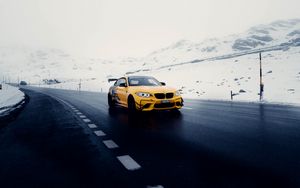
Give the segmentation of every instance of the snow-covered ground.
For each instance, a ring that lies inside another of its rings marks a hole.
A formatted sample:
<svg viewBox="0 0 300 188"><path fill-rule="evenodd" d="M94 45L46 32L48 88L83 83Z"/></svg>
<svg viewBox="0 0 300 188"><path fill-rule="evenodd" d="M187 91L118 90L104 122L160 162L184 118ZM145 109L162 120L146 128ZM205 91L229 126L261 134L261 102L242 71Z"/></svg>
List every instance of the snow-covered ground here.
<svg viewBox="0 0 300 188"><path fill-rule="evenodd" d="M170 84L182 89L183 93L187 97L207 99L213 99L230 100L230 93L232 90L235 95L233 100L252 101L259 101L258 91L259 93L259 59L258 54L252 54L235 58L220 60L203 62L193 65L184 65L179 67L175 67L170 70L161 70L151 74ZM271 102L288 103L300 103L300 48L293 48L287 55L281 51L270 52L263 54L262 66L263 70L264 96L265 101ZM175 74L178 79L173 79Z"/></svg>
<svg viewBox="0 0 300 188"><path fill-rule="evenodd" d="M161 81L165 82L169 85L181 90L185 98L211 99L224 100L230 100L230 93L232 90L235 95L233 100L244 101L259 101L259 58L258 54L251 54L234 58L211 61L206 61L192 65L188 64L157 70L135 73L135 75L150 75L155 77ZM300 47L290 49L289 53L284 53L281 51L268 52L262 55L263 81L265 89L264 96L264 101L268 102L283 103L300 103ZM106 92L110 85L105 77L92 80L78 80L64 83L49 85L43 85L40 87L45 87L63 89L79 90L79 83L81 83L81 90L89 91Z"/></svg>
<svg viewBox="0 0 300 188"><path fill-rule="evenodd" d="M25 97L23 92L21 91L16 87L11 86L6 84L2 84L2 90L0 90L0 114L6 111L11 107L17 104L23 100L24 98Z"/></svg>
<svg viewBox="0 0 300 188"><path fill-rule="evenodd" d="M200 42L195 42L184 40L179 41L171 45L156 51L143 58L127 58L113 61L94 58L84 58L71 55L56 49L31 49L27 47L0 47L0 66L3 78L7 81L15 82L19 80L24 80L36 86L63 89L79 90L79 83L82 90L107 92L110 85L107 81L108 78L119 77L126 75L147 75L154 76L161 81L165 81L169 85L181 90L185 98L230 100L230 91L236 94L233 100L254 101L259 100L259 65L258 52L262 51L263 79L265 87L264 100L268 102L287 103L300 103L300 19L278 21L268 24L253 27L243 33L221 38L208 39ZM55 80L62 83L45 85L45 80Z"/></svg>

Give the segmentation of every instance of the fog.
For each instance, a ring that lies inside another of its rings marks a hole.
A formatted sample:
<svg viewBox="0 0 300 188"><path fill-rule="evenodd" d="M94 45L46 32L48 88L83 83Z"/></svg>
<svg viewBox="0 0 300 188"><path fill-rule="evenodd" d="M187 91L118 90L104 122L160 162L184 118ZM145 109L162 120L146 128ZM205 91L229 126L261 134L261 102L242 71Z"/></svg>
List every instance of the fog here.
<svg viewBox="0 0 300 188"><path fill-rule="evenodd" d="M0 0L0 46L28 46L40 48L58 48L82 56L97 57L109 59L128 56L137 57L144 56L153 51L182 39L198 41L212 37L221 37L230 34L242 32L252 26L258 24L268 23L279 19L300 18L300 0L294 0L200 0L125 0L54 0Z"/></svg>

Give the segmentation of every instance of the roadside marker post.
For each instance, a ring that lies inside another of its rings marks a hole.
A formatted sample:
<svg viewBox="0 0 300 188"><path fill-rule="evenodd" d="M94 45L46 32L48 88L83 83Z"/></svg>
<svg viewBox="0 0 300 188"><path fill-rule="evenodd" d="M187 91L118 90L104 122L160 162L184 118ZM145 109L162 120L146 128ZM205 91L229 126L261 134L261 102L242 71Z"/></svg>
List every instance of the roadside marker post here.
<svg viewBox="0 0 300 188"><path fill-rule="evenodd" d="M263 99L264 85L262 81L262 61L261 52L259 53L260 67L260 94L259 92L260 97L260 101Z"/></svg>
<svg viewBox="0 0 300 188"><path fill-rule="evenodd" d="M81 84L82 86L81 82L81 78L78 85L79 85L78 91L80 92L81 90Z"/></svg>

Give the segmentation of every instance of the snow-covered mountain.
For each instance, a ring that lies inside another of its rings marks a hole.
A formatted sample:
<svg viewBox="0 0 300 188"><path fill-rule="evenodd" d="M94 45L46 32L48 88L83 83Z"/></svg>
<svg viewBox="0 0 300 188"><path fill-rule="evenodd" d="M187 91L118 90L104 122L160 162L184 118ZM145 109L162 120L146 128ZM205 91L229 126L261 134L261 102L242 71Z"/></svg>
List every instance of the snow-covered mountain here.
<svg viewBox="0 0 300 188"><path fill-rule="evenodd" d="M169 67L186 63L193 63L200 62L204 60L211 60L229 58L252 53L256 53L259 51L264 51L287 50L291 47L295 47L300 46L300 19L293 19L278 21L265 25L259 25L251 28L244 33L228 36L220 39L216 38L209 39L199 42L194 42L186 40L181 40L169 46L153 52L146 57L138 60L138 63L142 63L143 69L148 70Z"/></svg>
<svg viewBox="0 0 300 188"><path fill-rule="evenodd" d="M34 83L39 83L43 80L56 79L66 83L56 84L50 87L77 89L81 79L82 89L100 91L100 89L106 90L109 86L106 82L107 78L133 74L152 75L180 89L186 97L192 97L210 99L230 99L230 90L236 94L235 100L257 100L258 85L259 81L258 52L263 52L263 66L265 89L265 99L269 101L282 102L300 102L300 19L278 21L268 24L255 26L245 32L221 38L208 39L200 42L181 40L171 45L156 51L143 58L128 58L115 61L91 58L83 58L68 54L60 50L54 49L36 49L24 47L0 47L0 76L15 81L19 78Z"/></svg>
<svg viewBox="0 0 300 188"><path fill-rule="evenodd" d="M112 65L111 61L91 58L83 58L68 54L58 49L48 49L46 48L38 49L26 47L0 47L0 68L1 66L0 78L4 79L7 81L16 82L17 79L21 79L26 80L32 82L37 82L41 80L48 79L56 79L64 81L67 80L72 80L81 78L84 79L97 77L101 76L105 76L103 72L103 68L106 65ZM109 70L109 67L105 67Z"/></svg>

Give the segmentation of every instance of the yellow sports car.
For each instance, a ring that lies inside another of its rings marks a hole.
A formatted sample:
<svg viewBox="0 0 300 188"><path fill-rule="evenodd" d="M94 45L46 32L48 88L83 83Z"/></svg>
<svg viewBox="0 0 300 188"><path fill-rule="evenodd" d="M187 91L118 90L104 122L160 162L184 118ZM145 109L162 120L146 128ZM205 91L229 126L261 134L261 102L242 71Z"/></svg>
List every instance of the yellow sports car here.
<svg viewBox="0 0 300 188"><path fill-rule="evenodd" d="M160 82L153 77L147 76L131 76L127 77L123 77L118 79L110 79L107 81L115 81L114 85L110 87L108 95L108 104L111 109L117 105L122 106L128 108L130 112L137 111L165 110L176 110L180 109L183 105L183 100L180 94L180 92L173 88L167 87L164 82Z"/></svg>

